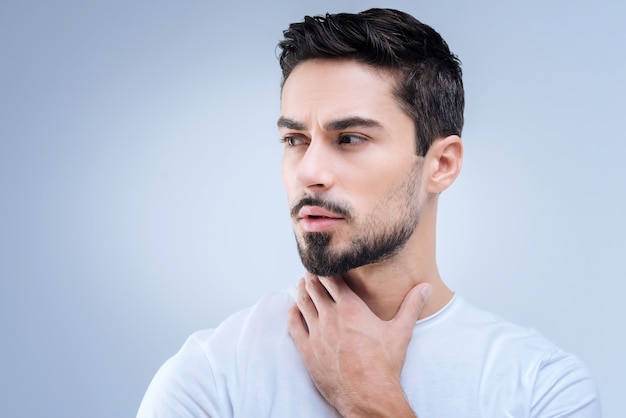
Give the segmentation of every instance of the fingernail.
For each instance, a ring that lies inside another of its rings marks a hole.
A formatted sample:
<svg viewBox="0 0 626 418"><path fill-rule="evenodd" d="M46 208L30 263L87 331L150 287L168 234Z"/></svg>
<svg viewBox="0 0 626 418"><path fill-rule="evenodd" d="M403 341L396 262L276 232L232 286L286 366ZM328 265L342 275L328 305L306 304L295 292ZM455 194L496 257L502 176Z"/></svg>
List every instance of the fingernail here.
<svg viewBox="0 0 626 418"><path fill-rule="evenodd" d="M425 300L429 299L432 294L433 290L432 286L430 285L426 285L421 288L421 293L424 299Z"/></svg>

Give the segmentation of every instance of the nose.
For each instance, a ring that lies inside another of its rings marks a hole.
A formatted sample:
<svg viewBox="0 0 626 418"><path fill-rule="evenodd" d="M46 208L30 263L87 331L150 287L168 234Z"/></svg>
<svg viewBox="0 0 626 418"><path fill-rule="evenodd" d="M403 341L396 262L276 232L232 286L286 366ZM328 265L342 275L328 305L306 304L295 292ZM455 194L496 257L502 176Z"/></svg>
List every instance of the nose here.
<svg viewBox="0 0 626 418"><path fill-rule="evenodd" d="M332 151L329 145L322 141L313 139L309 144L301 160L299 161L296 172L296 180L299 185L312 191L317 192L326 190L332 187L334 183L334 176L332 166Z"/></svg>

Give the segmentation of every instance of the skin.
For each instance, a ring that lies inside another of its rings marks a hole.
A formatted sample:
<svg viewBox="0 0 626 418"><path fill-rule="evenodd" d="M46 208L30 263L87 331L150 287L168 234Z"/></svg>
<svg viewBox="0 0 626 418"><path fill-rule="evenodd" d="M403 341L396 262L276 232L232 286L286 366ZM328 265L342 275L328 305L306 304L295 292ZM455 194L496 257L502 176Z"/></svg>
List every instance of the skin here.
<svg viewBox="0 0 626 418"><path fill-rule="evenodd" d="M351 207L351 216L327 221L292 216L296 238L301 246L303 234L310 230L328 230L332 236L330 243L332 251L348 251L354 238L373 228L383 229L400 220L402 209L410 206L419 212L419 221L405 245L391 257L380 262L355 268L340 277L320 277L307 273L298 286L298 298L289 315L288 328L308 370L319 391L343 416L393 417L415 417L402 391L400 376L415 321L433 314L445 306L454 295L439 276L435 254L435 233L438 195L452 184L460 171L463 151L460 138L456 136L437 138L424 158L416 155L414 122L401 108L392 92L393 78L385 71L350 60L307 60L297 66L286 81L282 90L279 130L285 144L282 173L289 200L292 206L305 196L318 196Z"/></svg>

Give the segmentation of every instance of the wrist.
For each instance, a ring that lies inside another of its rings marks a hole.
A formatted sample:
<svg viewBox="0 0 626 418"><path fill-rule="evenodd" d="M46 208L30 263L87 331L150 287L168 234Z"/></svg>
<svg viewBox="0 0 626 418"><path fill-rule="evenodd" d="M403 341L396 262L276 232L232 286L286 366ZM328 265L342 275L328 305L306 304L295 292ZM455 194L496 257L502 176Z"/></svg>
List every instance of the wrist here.
<svg viewBox="0 0 626 418"><path fill-rule="evenodd" d="M377 387L372 390L358 396L358 399L353 399L348 403L342 407L338 404L338 410L344 418L416 418L416 415L409 404L403 391L400 385L394 385L391 387Z"/></svg>

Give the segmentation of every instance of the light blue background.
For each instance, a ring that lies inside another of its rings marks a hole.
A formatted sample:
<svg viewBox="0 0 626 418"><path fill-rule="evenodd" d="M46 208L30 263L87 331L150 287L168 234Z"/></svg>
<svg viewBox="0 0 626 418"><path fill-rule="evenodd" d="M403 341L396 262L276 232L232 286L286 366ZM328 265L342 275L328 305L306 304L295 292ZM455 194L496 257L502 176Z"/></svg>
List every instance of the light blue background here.
<svg viewBox="0 0 626 418"><path fill-rule="evenodd" d="M294 247L279 170L281 150L276 131L280 76L274 48L287 24L306 15L387 6L402 8L437 29L463 61L467 96L464 169L458 181L441 199L438 242L441 271L451 287L468 299L515 322L536 328L562 347L579 355L597 378L607 417L623 416L625 333L626 208L625 189L626 6L620 1L309 1L47 1L0 1L0 417L132 417L154 372L195 330L216 325L229 314L253 303L262 294L293 284L302 272Z"/></svg>

